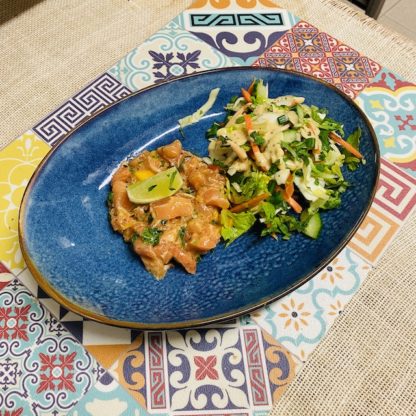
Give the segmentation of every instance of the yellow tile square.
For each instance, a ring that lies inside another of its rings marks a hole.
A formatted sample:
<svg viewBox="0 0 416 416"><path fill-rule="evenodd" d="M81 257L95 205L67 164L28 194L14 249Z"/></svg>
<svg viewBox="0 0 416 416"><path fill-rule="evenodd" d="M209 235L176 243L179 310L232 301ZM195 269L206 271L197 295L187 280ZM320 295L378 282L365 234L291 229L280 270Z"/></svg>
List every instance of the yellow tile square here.
<svg viewBox="0 0 416 416"><path fill-rule="evenodd" d="M33 132L28 131L14 141L0 152L0 259L12 272L17 273L21 271L24 267L24 263L18 241L18 214L21 200L25 189L34 171L44 157L50 151L50 146L40 139Z"/></svg>

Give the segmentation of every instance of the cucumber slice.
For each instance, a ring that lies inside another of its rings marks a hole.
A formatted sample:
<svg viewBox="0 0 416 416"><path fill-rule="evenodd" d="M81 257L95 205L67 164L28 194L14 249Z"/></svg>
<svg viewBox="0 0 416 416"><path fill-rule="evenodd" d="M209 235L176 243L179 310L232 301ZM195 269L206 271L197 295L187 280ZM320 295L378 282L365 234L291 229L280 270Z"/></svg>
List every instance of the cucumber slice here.
<svg viewBox="0 0 416 416"><path fill-rule="evenodd" d="M283 137L282 141L289 143L290 143L297 139L295 138L297 137L296 130L291 129L287 129L289 130L283 131Z"/></svg>
<svg viewBox="0 0 416 416"><path fill-rule="evenodd" d="M303 229L303 233L311 238L316 239L319 235L322 228L322 222L319 213L317 212L310 217L305 224L304 228Z"/></svg>

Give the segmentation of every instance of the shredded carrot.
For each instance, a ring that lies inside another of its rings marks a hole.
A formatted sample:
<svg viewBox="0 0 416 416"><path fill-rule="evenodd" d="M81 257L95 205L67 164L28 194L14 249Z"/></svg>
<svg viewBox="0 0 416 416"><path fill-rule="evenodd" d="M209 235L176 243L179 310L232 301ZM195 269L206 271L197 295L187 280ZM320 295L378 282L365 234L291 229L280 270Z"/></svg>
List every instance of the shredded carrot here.
<svg viewBox="0 0 416 416"><path fill-rule="evenodd" d="M363 158L362 154L349 143L343 139L333 132L329 132L329 137L335 142L343 147L349 152L358 158Z"/></svg>
<svg viewBox="0 0 416 416"><path fill-rule="evenodd" d="M251 117L249 115L245 114L244 116L246 127L249 133L250 133L252 129L253 130Z"/></svg>
<svg viewBox="0 0 416 416"><path fill-rule="evenodd" d="M250 142L251 148L253 152L253 155L256 156L256 154L260 153L260 149L259 149L258 145L251 141Z"/></svg>
<svg viewBox="0 0 416 416"><path fill-rule="evenodd" d="M292 197L294 192L293 175L291 174L289 174L285 186L285 192L288 198L290 198Z"/></svg>
<svg viewBox="0 0 416 416"><path fill-rule="evenodd" d="M288 197L288 198L284 200L293 208L295 212L299 214L300 213L302 212L302 208L300 204L294 199L292 197Z"/></svg>
<svg viewBox="0 0 416 416"><path fill-rule="evenodd" d="M275 190L281 193L284 200L286 202L291 206L296 213L301 213L303 209L301 205L291 196L288 195L286 189L284 191L280 186L276 186Z"/></svg>
<svg viewBox="0 0 416 416"><path fill-rule="evenodd" d="M250 93L246 90L243 88L241 88L242 95L245 100L249 103L251 103L252 102Z"/></svg>
<svg viewBox="0 0 416 416"><path fill-rule="evenodd" d="M234 213L239 213L248 209L250 209L256 206L261 202L266 199L271 195L267 193L263 193L263 194L258 195L243 203L236 205L232 208L229 210Z"/></svg>
<svg viewBox="0 0 416 416"><path fill-rule="evenodd" d="M254 88L255 82L255 80L253 80L249 87L247 91L250 95L250 97L252 93Z"/></svg>

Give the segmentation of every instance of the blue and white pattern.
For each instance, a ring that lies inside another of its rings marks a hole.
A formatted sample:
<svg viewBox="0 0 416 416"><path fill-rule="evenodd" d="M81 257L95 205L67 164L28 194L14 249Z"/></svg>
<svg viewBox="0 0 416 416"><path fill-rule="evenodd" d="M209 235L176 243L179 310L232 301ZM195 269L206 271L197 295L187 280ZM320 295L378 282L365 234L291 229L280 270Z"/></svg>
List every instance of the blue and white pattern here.
<svg viewBox="0 0 416 416"><path fill-rule="evenodd" d="M290 351L304 362L328 331L330 327L352 297L356 293L371 267L352 251L346 248L328 266L308 282L287 296L255 312L251 316L257 323Z"/></svg>
<svg viewBox="0 0 416 416"><path fill-rule="evenodd" d="M104 73L73 97L33 127L33 131L50 145L55 145L68 133L88 117L112 103L117 101L122 98L131 94L131 91L108 73Z"/></svg>
<svg viewBox="0 0 416 416"><path fill-rule="evenodd" d="M0 292L0 384L2 392L0 396L0 409L11 410L22 408L24 415L56 415L65 413L75 405L91 388L104 371L90 354L63 328L29 292L16 278Z"/></svg>
<svg viewBox="0 0 416 416"><path fill-rule="evenodd" d="M113 379L109 373L105 373L96 384L68 414L68 416L118 416L145 416L149 414L142 408L125 389L121 387L117 381Z"/></svg>
<svg viewBox="0 0 416 416"><path fill-rule="evenodd" d="M183 29L177 21L172 21L167 25L149 38L140 46L134 49L110 69L110 73L132 91L138 90L162 81L166 81L179 76L199 71L236 65L234 61L219 51L211 47L194 35Z"/></svg>
<svg viewBox="0 0 416 416"><path fill-rule="evenodd" d="M252 10L235 6L234 10L229 8L226 13L213 9L207 8L202 11L197 9L189 9L182 13L185 29L221 52L225 55L231 57L241 65L250 65L261 54L270 47L287 31L291 28L296 20L288 11L276 8L271 9L259 6Z"/></svg>

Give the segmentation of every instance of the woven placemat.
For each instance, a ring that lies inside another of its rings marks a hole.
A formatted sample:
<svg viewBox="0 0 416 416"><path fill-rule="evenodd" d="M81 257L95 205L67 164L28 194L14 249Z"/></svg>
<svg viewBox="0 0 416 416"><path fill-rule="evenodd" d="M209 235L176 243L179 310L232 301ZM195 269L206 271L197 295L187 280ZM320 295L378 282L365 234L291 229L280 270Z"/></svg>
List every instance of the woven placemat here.
<svg viewBox="0 0 416 416"><path fill-rule="evenodd" d="M163 26L190 4L190 0L160 0L156 2L132 0L101 0L97 1L79 0L25 0L21 2L14 0L0 0L0 22L11 16L17 16L8 20L0 26L0 113L0 149L33 126L44 116L56 108L92 80L105 71L126 54Z"/></svg>

